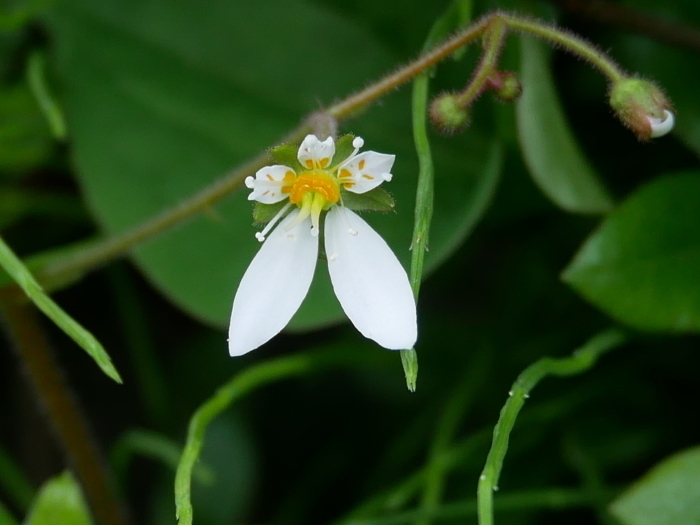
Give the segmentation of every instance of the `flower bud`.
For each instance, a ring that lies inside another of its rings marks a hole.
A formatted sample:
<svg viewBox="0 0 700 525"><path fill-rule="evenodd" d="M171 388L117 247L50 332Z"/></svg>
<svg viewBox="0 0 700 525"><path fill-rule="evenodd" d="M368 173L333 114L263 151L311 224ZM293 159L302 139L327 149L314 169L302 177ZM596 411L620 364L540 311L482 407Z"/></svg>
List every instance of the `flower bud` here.
<svg viewBox="0 0 700 525"><path fill-rule="evenodd" d="M468 108L462 106L458 95L450 93L445 93L435 98L430 106L429 113L432 123L437 127L439 131L445 134L451 134L462 130L468 125L470 118L470 112Z"/></svg>
<svg viewBox="0 0 700 525"><path fill-rule="evenodd" d="M610 104L622 122L628 127L642 140L647 140L665 135L673 128L675 118L670 103L660 89L651 82L637 78L624 78L613 85L610 94Z"/></svg>
<svg viewBox="0 0 700 525"><path fill-rule="evenodd" d="M516 102L522 93L522 86L517 76L514 72L504 71L498 71L488 79L488 84L491 90L493 90L494 94L500 101L507 102Z"/></svg>

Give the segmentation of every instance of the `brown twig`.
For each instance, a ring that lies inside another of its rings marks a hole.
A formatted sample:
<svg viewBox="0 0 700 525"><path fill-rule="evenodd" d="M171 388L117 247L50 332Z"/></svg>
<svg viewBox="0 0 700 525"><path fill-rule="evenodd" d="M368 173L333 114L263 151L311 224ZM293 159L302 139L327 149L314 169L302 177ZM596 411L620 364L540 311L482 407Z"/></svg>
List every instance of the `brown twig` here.
<svg viewBox="0 0 700 525"><path fill-rule="evenodd" d="M624 6L615 4L602 0L550 0L550 2L562 7L566 10L594 22L645 35L664 43L700 52L700 29L687 25L662 19L658 17Z"/></svg>
<svg viewBox="0 0 700 525"><path fill-rule="evenodd" d="M93 435L92 431L67 382L54 355L33 305L4 298L0 302L0 309L8 337L24 366L37 397L43 406L70 465L80 482L97 524L102 525L124 525L128 522L125 509L121 504Z"/></svg>

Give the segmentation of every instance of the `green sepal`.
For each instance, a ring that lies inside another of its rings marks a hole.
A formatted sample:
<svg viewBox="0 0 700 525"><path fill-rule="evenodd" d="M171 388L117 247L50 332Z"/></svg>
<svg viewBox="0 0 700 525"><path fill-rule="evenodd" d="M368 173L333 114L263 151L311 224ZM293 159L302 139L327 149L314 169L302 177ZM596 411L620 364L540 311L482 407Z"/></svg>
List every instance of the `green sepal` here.
<svg viewBox="0 0 700 525"><path fill-rule="evenodd" d="M299 163L297 156L298 150L298 146L288 144L284 144L275 147L270 150L270 153L277 163L289 167L298 173L306 169Z"/></svg>
<svg viewBox="0 0 700 525"><path fill-rule="evenodd" d="M266 224L275 217L275 215L289 202L286 198L285 200L272 204L265 204L258 202L254 202L253 215L253 219L256 224Z"/></svg>
<svg viewBox="0 0 700 525"><path fill-rule="evenodd" d="M333 157L331 167L337 166L344 161L353 153L355 149L352 143L355 138L355 136L351 134L346 134L338 139L335 144L335 153Z"/></svg>
<svg viewBox="0 0 700 525"><path fill-rule="evenodd" d="M381 188L377 187L367 192L360 194L354 193L341 189L341 201L344 206L354 211L371 211L386 212L393 211L395 207L395 202L393 198L388 192Z"/></svg>

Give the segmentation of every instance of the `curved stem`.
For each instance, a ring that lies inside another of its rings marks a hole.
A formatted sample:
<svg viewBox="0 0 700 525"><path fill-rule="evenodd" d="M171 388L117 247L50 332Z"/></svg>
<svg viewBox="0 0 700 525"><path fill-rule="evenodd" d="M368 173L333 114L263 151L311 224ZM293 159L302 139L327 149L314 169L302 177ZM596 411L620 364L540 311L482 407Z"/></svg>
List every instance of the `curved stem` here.
<svg viewBox="0 0 700 525"><path fill-rule="evenodd" d="M459 101L463 108L470 105L481 93L490 76L494 73L497 68L498 60L506 38L508 29L507 25L504 19L496 15L484 37L484 53L481 61L476 70L471 82L467 87L459 96Z"/></svg>
<svg viewBox="0 0 700 525"><path fill-rule="evenodd" d="M329 351L294 355L282 357L263 362L242 371L218 389L214 394L197 409L190 420L186 443L178 465L175 481L175 493L176 515L179 525L192 525L193 511L190 496L192 473L204 443L205 432L210 422L218 415L236 401L260 387L281 379L299 376L325 366L346 366L350 364L367 364L367 360L358 354L350 354L346 352Z"/></svg>
<svg viewBox="0 0 700 525"><path fill-rule="evenodd" d="M511 29L526 32L555 44L572 53L577 55L586 60L594 66L612 82L616 82L626 77L623 70L611 59L604 53L600 51L587 41L570 33L540 22L507 14L498 14Z"/></svg>
<svg viewBox="0 0 700 525"><path fill-rule="evenodd" d="M595 336L569 357L559 359L546 357L541 359L523 371L514 383L507 400L501 411L499 419L494 429L492 445L487 457L486 462L478 483L477 498L479 525L493 525L493 492L498 490L498 482L509 443L510 434L520 411L533 388L547 375L564 376L575 375L589 370L601 355L623 343L626 337L621 331L612 329Z"/></svg>
<svg viewBox="0 0 700 525"><path fill-rule="evenodd" d="M36 276L47 290L53 290L66 285L81 277L85 273L109 261L127 254L137 245L207 209L227 195L241 186L246 177L270 162L271 158L266 152L258 155L176 206L161 213L125 232L108 239L78 246L57 257L37 257ZM588 60L612 81L623 78L624 74L615 63L589 43L582 39L543 23L503 13L497 13L485 17L398 70L386 76L363 90L328 108L324 113L339 121L349 117L358 110L390 92L446 58L462 47L474 41L495 25L504 24L510 28L531 33L558 45ZM285 136L281 142L295 143L300 142L304 135L311 131L319 113L315 113Z"/></svg>

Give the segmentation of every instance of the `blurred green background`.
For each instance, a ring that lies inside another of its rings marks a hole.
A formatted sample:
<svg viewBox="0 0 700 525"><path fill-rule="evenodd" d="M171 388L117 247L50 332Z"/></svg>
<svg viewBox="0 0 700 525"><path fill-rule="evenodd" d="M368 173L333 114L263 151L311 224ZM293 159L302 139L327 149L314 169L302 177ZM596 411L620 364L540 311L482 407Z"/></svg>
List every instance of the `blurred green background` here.
<svg viewBox="0 0 700 525"><path fill-rule="evenodd" d="M543 356L565 357L601 330L618 325L628 330L629 340L580 377L545 379L533 393L516 424L496 497L498 524L561 523L700 524L700 465L693 455L645 484L643 497L629 487L665 457L698 445L698 332L700 328L700 99L700 8L695 0L561 1L557 2L474 0L473 17L498 8L550 19L597 44L627 70L659 83L676 106L677 126L672 135L644 144L618 122L607 104L605 80L583 61L512 34L503 52L502 68L518 71L525 90L518 104L499 104L487 93L476 102L470 128L449 138L429 130L435 165L435 212L419 305L418 390L407 392L399 357L362 338L345 320L321 264L311 293L287 331L248 356L228 357L225 330L236 286L258 246L245 191L235 192L193 219L139 245L130 257L99 267L53 297L104 344L125 381L115 385L56 327L41 319L64 372L91 423L135 524L174 524L173 471L193 411L234 374L277 356L326 349L358 355L358 364L282 381L254 392L213 421L192 486L196 525L350 523L343 518L374 497L380 504L358 515L356 523L476 523L473 500L499 412L518 373ZM175 0L5 0L0 7L0 225L3 238L23 258L98 236L118 234L175 205L240 163L272 146L307 114L331 104L417 56L434 21L448 9L448 1L292 0ZM67 466L10 341L3 340L0 360L0 500L16 518L24 517L35 489ZM367 149L397 154L393 180L387 187L397 201L396 213L367 215L408 269L418 162L413 142L410 86L402 87L339 126L365 139ZM441 505L459 503L451 517L398 519L398 513L420 507L426 483L404 493L394 491L443 451L456 450L443 473ZM474 45L463 58L442 63L431 80L431 94L464 88L480 56ZM531 491L570 489L581 497L574 502L536 497ZM68 130L63 138L41 106L49 95ZM523 502L498 511L498 501L510 493L523 495Z"/></svg>

